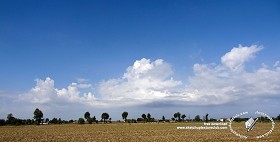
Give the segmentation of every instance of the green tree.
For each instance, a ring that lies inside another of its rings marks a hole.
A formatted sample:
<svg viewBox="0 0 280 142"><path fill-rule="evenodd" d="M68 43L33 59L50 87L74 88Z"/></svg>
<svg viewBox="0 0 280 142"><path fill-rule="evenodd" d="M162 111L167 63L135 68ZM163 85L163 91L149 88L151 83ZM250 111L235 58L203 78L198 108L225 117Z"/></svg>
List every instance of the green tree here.
<svg viewBox="0 0 280 142"><path fill-rule="evenodd" d="M87 120L89 124L92 124L93 122L93 118L88 118Z"/></svg>
<svg viewBox="0 0 280 142"><path fill-rule="evenodd" d="M90 113L89 112L85 112L84 117L87 121L90 117Z"/></svg>
<svg viewBox="0 0 280 142"><path fill-rule="evenodd" d="M58 124L62 124L62 121L60 117L58 120Z"/></svg>
<svg viewBox="0 0 280 142"><path fill-rule="evenodd" d="M101 118L102 118L104 123L105 123L105 119L107 123L107 119L109 119L109 114L105 112L103 114L102 112Z"/></svg>
<svg viewBox="0 0 280 142"><path fill-rule="evenodd" d="M194 120L197 121L201 121L200 116L198 115L196 115Z"/></svg>
<svg viewBox="0 0 280 142"><path fill-rule="evenodd" d="M17 118L13 117L13 114L11 113L7 115L7 119L6 124L9 124L14 125L15 119Z"/></svg>
<svg viewBox="0 0 280 142"><path fill-rule="evenodd" d="M96 122L97 123L96 117L95 116L92 118L93 122Z"/></svg>
<svg viewBox="0 0 280 142"><path fill-rule="evenodd" d="M46 118L45 121L47 123L49 123L49 118Z"/></svg>
<svg viewBox="0 0 280 142"><path fill-rule="evenodd" d="M280 113L277 117L277 120L280 120Z"/></svg>
<svg viewBox="0 0 280 142"><path fill-rule="evenodd" d="M84 118L79 118L78 123L80 124L84 124L85 122Z"/></svg>
<svg viewBox="0 0 280 142"><path fill-rule="evenodd" d="M165 116L162 116L162 121L165 121Z"/></svg>
<svg viewBox="0 0 280 142"><path fill-rule="evenodd" d="M128 112L123 112L122 114L122 118L126 121L127 120Z"/></svg>
<svg viewBox="0 0 280 142"><path fill-rule="evenodd" d="M58 122L57 118L52 118L54 119L50 120L50 123L55 124L59 123Z"/></svg>
<svg viewBox="0 0 280 142"><path fill-rule="evenodd" d="M142 118L143 118L145 122L147 118L146 114L142 114Z"/></svg>
<svg viewBox="0 0 280 142"><path fill-rule="evenodd" d="M16 119L14 118L12 113L11 113L7 115L7 120L9 120Z"/></svg>
<svg viewBox="0 0 280 142"><path fill-rule="evenodd" d="M37 108L36 108L34 112L34 118L36 121L38 126L40 124L43 117L43 115L42 111Z"/></svg>
<svg viewBox="0 0 280 142"><path fill-rule="evenodd" d="M181 113L180 112L176 112L175 114L174 112L174 118L177 118L177 121L180 121L181 119Z"/></svg>
<svg viewBox="0 0 280 142"><path fill-rule="evenodd" d="M183 121L185 121L183 120L187 117L186 116L184 113L181 117Z"/></svg>
<svg viewBox="0 0 280 142"><path fill-rule="evenodd" d="M151 114L149 113L148 112L147 117L148 121L152 120L151 119Z"/></svg>
<svg viewBox="0 0 280 142"><path fill-rule="evenodd" d="M4 126L5 124L5 120L4 119L0 119L0 126Z"/></svg>

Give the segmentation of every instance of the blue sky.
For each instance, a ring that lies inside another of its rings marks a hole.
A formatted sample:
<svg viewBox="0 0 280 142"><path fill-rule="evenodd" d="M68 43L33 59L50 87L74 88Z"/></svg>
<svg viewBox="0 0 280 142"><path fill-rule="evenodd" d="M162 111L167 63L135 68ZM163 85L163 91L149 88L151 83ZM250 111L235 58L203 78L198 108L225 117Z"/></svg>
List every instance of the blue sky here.
<svg viewBox="0 0 280 142"><path fill-rule="evenodd" d="M152 1L144 0L134 1L122 0L118 1L110 0L103 1L47 0L38 1L32 0L25 1L17 0L0 0L0 118L5 118L8 113L13 113L15 117L26 118L31 118L36 106L42 109L46 117L77 118L83 116L84 112L89 111L94 115L100 116L103 111L111 113L113 119L121 119L120 113L129 109L131 117L140 117L142 113L150 112L159 118L164 114L168 119L177 111L193 116L197 114L203 115L213 110L212 117L224 116L228 117L244 110L242 96L256 98L255 102L247 109L254 111L254 105L272 115L280 114L274 110L279 107L280 85L278 65L280 36L280 1L242 0L231 1L213 0L202 0L190 1L178 0L174 1L164 0ZM219 94L213 90L221 88L219 81L227 85L221 87L231 90ZM250 89L257 90L262 84L264 88L250 96ZM244 85L251 87L238 86L236 82L241 80L245 78ZM259 80L252 80L252 76L258 76L260 72L264 73ZM228 95L236 93L236 98L228 101ZM226 111L228 109L234 109L233 114ZM175 101L184 100L179 105ZM226 74L226 77L220 77L219 74ZM253 82L262 80L263 84ZM72 112L73 106L76 112Z"/></svg>

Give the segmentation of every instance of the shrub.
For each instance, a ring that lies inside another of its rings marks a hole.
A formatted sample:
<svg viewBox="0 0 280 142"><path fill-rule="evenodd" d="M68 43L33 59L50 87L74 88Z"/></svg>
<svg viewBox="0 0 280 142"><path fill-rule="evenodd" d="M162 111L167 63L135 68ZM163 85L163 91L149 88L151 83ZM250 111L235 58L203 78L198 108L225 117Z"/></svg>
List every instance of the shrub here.
<svg viewBox="0 0 280 142"><path fill-rule="evenodd" d="M4 119L0 119L0 126L6 125L5 124L5 120Z"/></svg>
<svg viewBox="0 0 280 142"><path fill-rule="evenodd" d="M93 123L93 119L92 118L88 118L87 120L89 124L92 124Z"/></svg>
<svg viewBox="0 0 280 142"><path fill-rule="evenodd" d="M84 124L85 122L86 121L82 118L79 118L78 123L80 124Z"/></svg>

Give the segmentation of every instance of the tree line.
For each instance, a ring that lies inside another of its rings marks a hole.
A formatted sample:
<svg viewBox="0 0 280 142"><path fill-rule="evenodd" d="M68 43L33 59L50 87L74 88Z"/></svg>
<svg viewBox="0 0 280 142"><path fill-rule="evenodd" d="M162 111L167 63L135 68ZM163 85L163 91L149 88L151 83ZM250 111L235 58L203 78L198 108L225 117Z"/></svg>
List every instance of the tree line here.
<svg viewBox="0 0 280 142"><path fill-rule="evenodd" d="M95 116L91 117L91 115L89 112L85 112L84 117L81 117L77 120L63 120L60 118L55 118L51 119L47 118L43 119L43 113L40 109L36 108L33 114L33 119L23 119L15 118L12 113L8 114L6 120L4 119L0 119L0 126L9 125L30 125L51 124L62 124L75 123L82 124L89 123L87 124L100 123L98 122L105 123L112 123L112 120L109 114L110 113L105 112L101 114L101 120L98 120ZM208 115L207 113L202 119L199 114L198 116L197 114L194 118L195 119L190 119L190 115L187 119L187 115L183 114L179 112L174 113L173 117L170 119L166 119L163 115L161 119L156 119L149 114L151 113L143 114L139 118L135 119L128 119L128 112L124 111L121 115L123 120L123 122L131 123L146 122L180 122L193 121L197 122L202 121L208 122L209 121L217 121L217 119L210 118L209 120ZM234 121L239 122L248 120L250 118L235 118ZM268 118L264 117L259 117L259 120L263 122L269 122ZM275 118L272 118L275 120L279 120L280 122L280 114Z"/></svg>

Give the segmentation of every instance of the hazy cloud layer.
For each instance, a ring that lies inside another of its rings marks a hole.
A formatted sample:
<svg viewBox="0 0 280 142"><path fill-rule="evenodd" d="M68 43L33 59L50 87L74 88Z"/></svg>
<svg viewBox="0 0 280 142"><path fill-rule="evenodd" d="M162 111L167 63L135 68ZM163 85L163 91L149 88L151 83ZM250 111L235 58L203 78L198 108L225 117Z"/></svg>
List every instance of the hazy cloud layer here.
<svg viewBox="0 0 280 142"><path fill-rule="evenodd" d="M188 84L184 84L179 80L172 79L173 71L171 65L161 59L153 61L144 58L140 60L136 60L133 65L128 67L122 77L103 81L98 84L96 92L100 97L96 98L92 90L92 84L83 83L84 79L80 79L77 83L73 83L65 88L55 88L54 80L48 77L44 80L36 79L37 85L26 93L19 95L20 99L33 103L41 104L48 103L80 103L98 107L102 107L135 105L142 105L154 103L162 103L172 105L214 105L225 104L249 98L280 97L280 72L279 61L275 62L273 67L264 66L253 71L246 71L245 63L255 57L257 52L261 51L263 47L255 45L248 47L239 45L239 47L234 48L223 56L222 55L220 63L196 64L193 67L194 76L189 77ZM88 92L81 92L80 89L88 89Z"/></svg>

